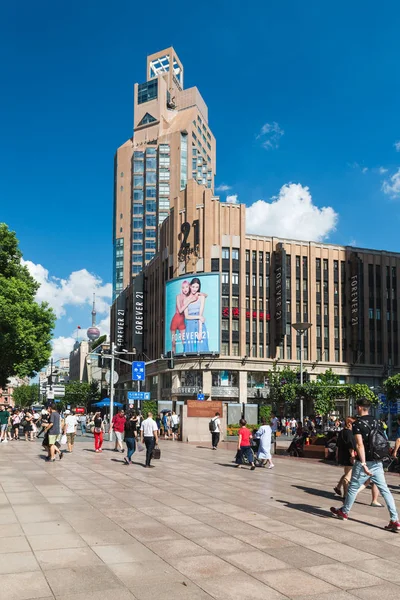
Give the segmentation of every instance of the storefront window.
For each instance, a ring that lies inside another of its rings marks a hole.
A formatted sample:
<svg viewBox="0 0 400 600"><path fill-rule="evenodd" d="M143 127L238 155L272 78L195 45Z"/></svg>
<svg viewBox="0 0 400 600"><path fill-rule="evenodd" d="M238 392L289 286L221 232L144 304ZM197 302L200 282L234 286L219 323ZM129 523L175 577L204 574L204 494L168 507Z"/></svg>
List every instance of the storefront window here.
<svg viewBox="0 0 400 600"><path fill-rule="evenodd" d="M217 387L238 387L238 371L212 371L212 386Z"/></svg>
<svg viewBox="0 0 400 600"><path fill-rule="evenodd" d="M203 383L202 378L202 371L195 371L189 370L191 371L181 371L181 383L182 387L202 387Z"/></svg>

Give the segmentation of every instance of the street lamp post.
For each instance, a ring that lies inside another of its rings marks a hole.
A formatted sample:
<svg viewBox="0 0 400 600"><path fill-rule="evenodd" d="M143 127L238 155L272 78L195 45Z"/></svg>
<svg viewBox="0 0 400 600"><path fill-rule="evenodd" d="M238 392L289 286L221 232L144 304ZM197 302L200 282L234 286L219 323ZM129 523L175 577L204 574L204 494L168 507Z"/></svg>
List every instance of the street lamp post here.
<svg viewBox="0 0 400 600"><path fill-rule="evenodd" d="M311 328L311 323L305 322L298 322L291 325L297 332L300 336L300 385L303 386L303 337L306 331ZM300 396L300 420L303 425L303 420L304 416L303 412L303 398L304 397Z"/></svg>

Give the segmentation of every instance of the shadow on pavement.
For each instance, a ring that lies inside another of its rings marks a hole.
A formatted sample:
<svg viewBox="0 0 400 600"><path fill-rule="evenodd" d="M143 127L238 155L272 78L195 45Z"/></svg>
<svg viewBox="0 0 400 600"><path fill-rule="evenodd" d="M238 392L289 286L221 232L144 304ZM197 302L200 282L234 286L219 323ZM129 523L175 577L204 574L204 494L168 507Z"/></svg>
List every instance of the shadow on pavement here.
<svg viewBox="0 0 400 600"><path fill-rule="evenodd" d="M333 499L334 498L338 498L336 494L332 491L332 492L315 488L312 488L304 486L296 485L291 486L312 495Z"/></svg>

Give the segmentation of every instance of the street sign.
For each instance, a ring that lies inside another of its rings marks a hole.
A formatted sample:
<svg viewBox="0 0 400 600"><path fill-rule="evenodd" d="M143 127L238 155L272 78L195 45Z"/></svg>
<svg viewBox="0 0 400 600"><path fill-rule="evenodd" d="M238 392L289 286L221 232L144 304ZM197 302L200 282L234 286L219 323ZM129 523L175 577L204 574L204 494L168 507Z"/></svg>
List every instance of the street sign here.
<svg viewBox="0 0 400 600"><path fill-rule="evenodd" d="M128 401L135 400L150 400L150 392L140 392L130 391L127 393L128 399Z"/></svg>
<svg viewBox="0 0 400 600"><path fill-rule="evenodd" d="M204 401L205 397L203 393L198 393L197 396L197 400L202 401Z"/></svg>
<svg viewBox="0 0 400 600"><path fill-rule="evenodd" d="M54 398L54 391L49 389L46 394L48 400L53 400Z"/></svg>
<svg viewBox="0 0 400 600"><path fill-rule="evenodd" d="M132 380L137 381L144 381L145 379L145 362L143 361L134 361L132 364Z"/></svg>
<svg viewBox="0 0 400 600"><path fill-rule="evenodd" d="M398 409L397 402L393 402L395 403L390 403L390 407L389 405L390 410L390 414L393 415L397 415L398 413Z"/></svg>
<svg viewBox="0 0 400 600"><path fill-rule="evenodd" d="M114 370L113 375L113 381L114 385L118 382L119 378L119 377L118 373ZM107 371L105 377L107 384L110 384L111 375L111 371Z"/></svg>

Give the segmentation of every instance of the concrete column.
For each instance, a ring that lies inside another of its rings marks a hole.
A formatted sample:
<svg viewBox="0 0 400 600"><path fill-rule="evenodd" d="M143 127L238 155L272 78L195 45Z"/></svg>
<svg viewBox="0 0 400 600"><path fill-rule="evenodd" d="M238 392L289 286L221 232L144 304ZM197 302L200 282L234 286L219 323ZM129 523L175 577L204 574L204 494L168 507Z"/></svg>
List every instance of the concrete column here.
<svg viewBox="0 0 400 600"><path fill-rule="evenodd" d="M247 371L239 371L239 402L242 403L247 403Z"/></svg>
<svg viewBox="0 0 400 600"><path fill-rule="evenodd" d="M203 384L202 388L203 392L206 396L209 395L211 399L212 375L212 374L211 370L203 370Z"/></svg>

